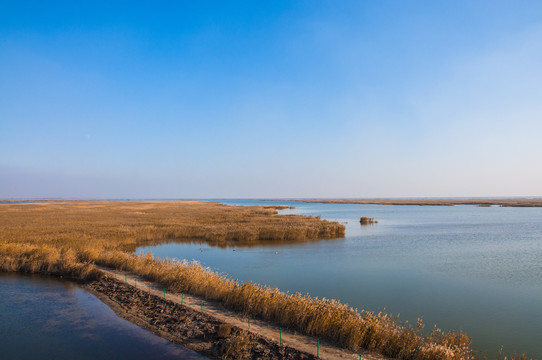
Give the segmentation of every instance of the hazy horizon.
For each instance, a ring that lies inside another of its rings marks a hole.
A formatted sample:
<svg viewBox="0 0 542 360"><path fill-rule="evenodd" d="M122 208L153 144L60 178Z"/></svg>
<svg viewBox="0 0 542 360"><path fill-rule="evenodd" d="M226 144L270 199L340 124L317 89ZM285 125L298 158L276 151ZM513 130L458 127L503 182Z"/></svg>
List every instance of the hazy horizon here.
<svg viewBox="0 0 542 360"><path fill-rule="evenodd" d="M19 200L24 201L33 200L42 201L40 200L61 201L65 200L82 201L86 200L95 201L181 201L218 201L225 200L229 201L233 200L250 201L292 201L315 200L388 200L421 200L426 199L463 200L478 199L482 200L486 199L490 200L509 199L541 199L542 196L490 196L468 197L436 197L396 197L392 198L388 197L345 198L313 197L306 197L288 198L284 197L266 198L251 198L247 197L243 198L238 197L224 198L200 198L196 197L192 198L138 198L134 197L118 198L82 197L54 197L16 198L12 197L0 198L0 200L10 200L8 201ZM345 203L348 204L357 204L355 203Z"/></svg>
<svg viewBox="0 0 542 360"><path fill-rule="evenodd" d="M0 18L0 198L110 198L403 198L426 197L538 197L542 195L542 143L539 138L542 133L542 2L468 1L448 2L423 1L403 2L312 1L256 3L246 1L165 3L111 2L4 3Z"/></svg>

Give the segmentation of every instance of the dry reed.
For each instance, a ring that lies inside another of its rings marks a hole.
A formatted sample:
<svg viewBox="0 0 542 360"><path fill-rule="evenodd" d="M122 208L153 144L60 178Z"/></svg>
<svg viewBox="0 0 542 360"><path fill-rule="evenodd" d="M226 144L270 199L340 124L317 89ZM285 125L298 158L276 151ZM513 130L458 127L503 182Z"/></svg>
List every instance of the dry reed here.
<svg viewBox="0 0 542 360"><path fill-rule="evenodd" d="M366 225L378 223L378 222L379 221L372 217L368 217L362 216L360 219L361 226L362 225Z"/></svg>
<svg viewBox="0 0 542 360"><path fill-rule="evenodd" d="M326 339L338 345L355 351L361 349L375 350L387 356L400 359L472 359L470 340L464 333L444 333L436 328L429 336L423 336L419 331L403 326L387 314L359 311L335 300L313 298L308 295L283 293L278 290L251 283L241 283L192 263L156 259L150 254L138 256L127 250L139 245L154 243L160 239L168 240L185 238L217 242L237 241L300 240L344 236L344 226L313 217L276 215L276 209L260 207L234 207L211 203L187 202L103 202L82 203L60 203L0 205L0 270L65 275L75 278L88 279L102 276L94 267L95 263L130 271L162 284L174 292L184 292L221 302L225 307L311 335ZM244 346L245 340L240 342L231 348Z"/></svg>

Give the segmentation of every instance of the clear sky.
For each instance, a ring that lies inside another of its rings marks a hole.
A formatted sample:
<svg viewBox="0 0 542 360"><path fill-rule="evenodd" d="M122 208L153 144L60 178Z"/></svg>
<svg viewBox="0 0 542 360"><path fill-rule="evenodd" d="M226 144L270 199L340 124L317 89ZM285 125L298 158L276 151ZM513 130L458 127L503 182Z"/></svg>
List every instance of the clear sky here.
<svg viewBox="0 0 542 360"><path fill-rule="evenodd" d="M155 198L282 197L542 196L542 2L522 0L333 1L86 1L0 1L0 197Z"/></svg>

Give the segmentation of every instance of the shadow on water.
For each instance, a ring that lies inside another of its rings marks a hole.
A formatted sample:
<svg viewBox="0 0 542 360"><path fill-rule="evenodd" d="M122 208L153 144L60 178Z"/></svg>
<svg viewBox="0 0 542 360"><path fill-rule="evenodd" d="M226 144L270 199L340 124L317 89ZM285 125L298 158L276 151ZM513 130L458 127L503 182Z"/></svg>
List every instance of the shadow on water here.
<svg viewBox="0 0 542 360"><path fill-rule="evenodd" d="M136 251L138 248L145 247L159 246L171 244L200 245L213 248L226 249L230 249L269 248L283 248L309 243L315 244L320 243L339 242L344 241L344 238L326 239L285 240L273 240L251 241L211 241L200 239L168 239L146 240L134 245L125 246L124 250L129 251Z"/></svg>
<svg viewBox="0 0 542 360"><path fill-rule="evenodd" d="M155 359L207 359L201 355L163 339L117 316L113 311L94 296L73 283L49 277L4 273L0 273L0 333L2 353L1 357L7 359L36 359L40 358L63 359Z"/></svg>

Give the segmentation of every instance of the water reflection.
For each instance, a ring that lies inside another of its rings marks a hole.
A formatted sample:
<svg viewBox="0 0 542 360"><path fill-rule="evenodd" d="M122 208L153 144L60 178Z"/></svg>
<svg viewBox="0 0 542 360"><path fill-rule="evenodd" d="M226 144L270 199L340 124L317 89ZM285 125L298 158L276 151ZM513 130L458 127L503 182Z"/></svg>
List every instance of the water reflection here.
<svg viewBox="0 0 542 360"><path fill-rule="evenodd" d="M72 283L44 277L0 273L0 337L2 345L1 357L7 359L34 359L38 358L71 359L123 358L136 359L206 359L203 356L169 342L115 315L113 311L95 297Z"/></svg>
<svg viewBox="0 0 542 360"><path fill-rule="evenodd" d="M300 245L306 243L312 243L314 244L326 242L339 242L344 241L344 238L326 239L285 240L275 240L253 241L242 241L238 240L234 241L208 241L200 239L194 239L178 238L180 239L150 240L146 240L140 244L132 245L125 250L132 251L142 246L146 247L159 246L171 244L200 245L204 247L208 247L224 249L263 248L277 248L286 247L294 245Z"/></svg>
<svg viewBox="0 0 542 360"><path fill-rule="evenodd" d="M527 356L542 359L540 340L542 336L542 243L542 208L479 207L473 206L407 206L299 203L279 202L285 205L295 205L296 209L283 210L288 214L319 215L328 220L337 220L346 225L346 238L336 240L249 247L218 247L205 243L175 243L139 248L138 253L150 251L156 256L200 261L203 265L242 281L251 281L279 288L284 291L308 293L314 296L338 299L355 307L378 312L386 307L388 313L401 314L400 319L415 323L418 317L423 316L429 330L434 323L444 330L463 330L471 336L475 347L484 351L493 357L502 344L506 352L527 352ZM360 216L373 216L380 222L372 226L361 226ZM256 201L224 201L233 204L270 204Z"/></svg>

